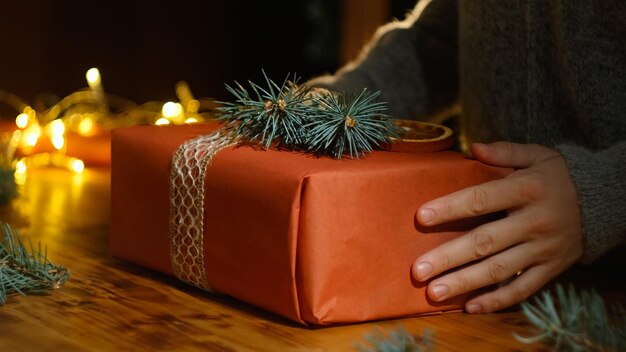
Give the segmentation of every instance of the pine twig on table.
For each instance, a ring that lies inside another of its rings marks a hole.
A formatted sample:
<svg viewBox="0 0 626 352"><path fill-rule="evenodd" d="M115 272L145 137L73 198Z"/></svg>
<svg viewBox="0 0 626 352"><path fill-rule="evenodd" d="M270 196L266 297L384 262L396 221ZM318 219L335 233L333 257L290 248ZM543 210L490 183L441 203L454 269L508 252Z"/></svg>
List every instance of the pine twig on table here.
<svg viewBox="0 0 626 352"><path fill-rule="evenodd" d="M36 250L30 241L30 250L28 250L19 233L9 225L0 223L0 232L1 236L0 247L0 305L5 303L10 295L15 294L42 294L52 289L58 288L62 285L69 279L70 273L67 269L61 266L53 264L47 259L47 248L42 249L40 243Z"/></svg>
<svg viewBox="0 0 626 352"><path fill-rule="evenodd" d="M524 337L515 334L516 339L527 344L542 342L559 351L626 351L626 310L620 305L611 306L607 308L601 296L593 290L583 290L579 293L571 284L566 291L561 285L556 285L556 301L553 293L549 291L543 291L534 299L534 303L526 302L522 303L522 310L529 321L540 331L536 336Z"/></svg>
<svg viewBox="0 0 626 352"><path fill-rule="evenodd" d="M401 324L394 329L391 329L384 332L379 329L376 329L364 336L366 343L359 343L354 347L361 352L432 352L434 348L433 335L432 330L425 330L422 337L417 337L410 334Z"/></svg>

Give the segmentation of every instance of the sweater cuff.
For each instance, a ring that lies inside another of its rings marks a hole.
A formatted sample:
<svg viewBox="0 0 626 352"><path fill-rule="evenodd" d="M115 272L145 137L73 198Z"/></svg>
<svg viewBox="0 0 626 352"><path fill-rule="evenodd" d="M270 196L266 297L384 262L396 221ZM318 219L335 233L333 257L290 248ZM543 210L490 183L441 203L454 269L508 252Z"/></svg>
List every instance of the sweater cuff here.
<svg viewBox="0 0 626 352"><path fill-rule="evenodd" d="M577 146L569 145L562 145L555 147L564 157L569 168L570 174L576 188L580 207L584 242L584 254L580 261L585 264L591 263L616 246L626 242L626 142L622 142L610 148L596 152Z"/></svg>

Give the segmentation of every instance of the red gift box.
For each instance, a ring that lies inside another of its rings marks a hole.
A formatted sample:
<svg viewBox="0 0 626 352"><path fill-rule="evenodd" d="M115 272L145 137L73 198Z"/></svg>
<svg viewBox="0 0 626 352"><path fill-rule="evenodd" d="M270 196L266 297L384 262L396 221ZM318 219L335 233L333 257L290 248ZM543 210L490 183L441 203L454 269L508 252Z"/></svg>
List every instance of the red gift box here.
<svg viewBox="0 0 626 352"><path fill-rule="evenodd" d="M247 146L231 146L218 152L208 167L204 184L204 215L202 252L206 279L211 288L301 323L318 325L367 321L459 309L465 297L439 303L430 301L426 295L426 285L412 280L411 266L417 257L438 245L462 234L486 221L485 216L424 229L415 220L416 211L423 202L477 184L502 177L511 171L486 165L457 152L410 153L377 151L358 159L337 160L300 153ZM110 247L114 255L170 275L174 272L172 268L169 227L170 170L173 152L185 141L216 130L216 124L184 126L138 126L114 129L112 136L112 198Z"/></svg>

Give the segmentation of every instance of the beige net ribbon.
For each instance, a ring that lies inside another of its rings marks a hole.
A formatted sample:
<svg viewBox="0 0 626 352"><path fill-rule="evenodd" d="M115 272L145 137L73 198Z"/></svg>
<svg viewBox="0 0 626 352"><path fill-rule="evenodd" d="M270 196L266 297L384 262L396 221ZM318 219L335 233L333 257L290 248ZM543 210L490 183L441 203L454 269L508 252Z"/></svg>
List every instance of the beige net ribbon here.
<svg viewBox="0 0 626 352"><path fill-rule="evenodd" d="M212 291L208 283L205 272L203 239L204 235L204 182L207 168L215 154L221 150L235 144L235 140L220 130L211 134L198 137L187 141L180 146L174 154L171 166L170 179L170 259L175 276L183 281L205 290Z"/></svg>

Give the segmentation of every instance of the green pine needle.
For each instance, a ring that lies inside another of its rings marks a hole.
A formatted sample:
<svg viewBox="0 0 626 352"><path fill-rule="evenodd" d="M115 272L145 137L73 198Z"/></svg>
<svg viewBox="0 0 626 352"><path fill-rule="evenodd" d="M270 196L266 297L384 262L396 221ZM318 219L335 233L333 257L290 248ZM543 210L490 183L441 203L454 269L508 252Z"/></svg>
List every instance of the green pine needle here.
<svg viewBox="0 0 626 352"><path fill-rule="evenodd" d="M41 243L36 250L30 241L30 252L26 247L17 231L13 229L7 224L0 223L0 233L2 238L0 244L0 305L6 303L9 295L16 294L42 294L51 289L58 288L68 280L70 275L69 270L63 267L51 263L47 257L47 247L42 252Z"/></svg>
<svg viewBox="0 0 626 352"><path fill-rule="evenodd" d="M306 85L298 86L298 77L294 74L291 80L288 74L280 86L268 78L263 70L266 86L262 87L249 81L252 93L235 81L235 88L226 84L226 90L235 97L235 102L217 102L224 105L218 109L220 113L218 118L226 121L226 128L233 130L236 136L251 142L257 142L268 148L274 141L279 145L294 148L300 147L306 141L302 128L306 121L317 114L317 110L310 102L309 92L310 88Z"/></svg>
<svg viewBox="0 0 626 352"><path fill-rule="evenodd" d="M567 291L560 285L556 285L556 303L552 293L548 291L542 291L540 295L535 298L534 305L528 302L522 303L522 309L528 320L540 330L537 335L530 337L515 336L519 341L530 344L540 341L552 346L554 350L563 351L626 351L626 310L620 305L611 307L608 312L601 296L593 290L577 292L574 287L570 285Z"/></svg>
<svg viewBox="0 0 626 352"><path fill-rule="evenodd" d="M319 154L332 155L336 158L340 158L345 153L356 159L365 152L369 152L389 142L391 137L399 137L399 129L386 117L386 104L382 102L376 102L381 92L369 93L367 89L363 89L358 95L347 96L331 93L321 94L316 100L321 112L320 116L305 126L308 130L309 139L307 145L309 150Z"/></svg>
<svg viewBox="0 0 626 352"><path fill-rule="evenodd" d="M434 347L431 330L425 330L421 338L412 335L401 325L396 328L385 333L377 329L365 336L366 344L361 343L355 346L361 352L428 352L433 351Z"/></svg>
<svg viewBox="0 0 626 352"><path fill-rule="evenodd" d="M265 87L249 81L250 91L236 81L234 86L226 85L227 91L235 98L234 102L220 102L218 118L225 122L225 129L238 138L250 142L256 142L268 148L274 142L276 146L294 150L303 150L322 155L330 155L338 159L347 154L354 158L387 144L391 138L399 136L399 128L389 120L385 113L387 104L377 101L380 92L370 93L365 89L359 94L347 97L345 95L328 91L314 91L307 84L299 85L297 76L288 75L280 86L268 78L264 71Z"/></svg>

